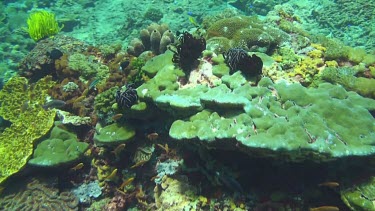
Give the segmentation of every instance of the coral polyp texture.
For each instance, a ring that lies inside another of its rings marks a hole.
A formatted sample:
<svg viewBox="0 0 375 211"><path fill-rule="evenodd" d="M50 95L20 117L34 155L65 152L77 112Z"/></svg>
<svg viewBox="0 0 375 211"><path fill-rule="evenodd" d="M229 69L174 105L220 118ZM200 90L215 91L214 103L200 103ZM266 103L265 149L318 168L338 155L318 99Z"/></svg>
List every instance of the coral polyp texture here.
<svg viewBox="0 0 375 211"><path fill-rule="evenodd" d="M174 72L167 63L153 78L137 89L140 101L153 101L158 108L180 118L175 120L170 129L169 134L173 139L182 140L200 141L211 146L224 146L232 148L239 142L237 149L246 152L250 155L255 155L263 157L276 157L280 156L295 161L307 160L324 161L347 156L360 155L370 155L375 153L374 117L370 114L375 110L375 100L364 98L353 92L348 92L342 87L322 82L317 88L306 88L299 84L289 84L283 83L273 84L269 78L263 78L256 87L251 87L243 76L237 72L221 77L221 82L208 89L205 85L189 86L185 88L178 88L178 77L161 77L169 71ZM156 88L162 84L162 88Z"/></svg>
<svg viewBox="0 0 375 211"><path fill-rule="evenodd" d="M0 93L0 97L2 100L2 105L0 109L0 116L12 123L12 125L4 130L0 135L0 152L2 156L0 158L0 184L6 180L7 178L21 170L26 164L33 152L33 146L34 142L43 136L46 135L53 125L56 114L55 110L45 110L41 107L45 102L46 95L47 90L52 87L53 84L48 77L40 80L33 86L29 86L26 78L19 77L15 77L8 81Z"/></svg>
<svg viewBox="0 0 375 211"><path fill-rule="evenodd" d="M78 141L75 134L64 130L57 127L53 127L50 137L41 141L37 146L33 154L33 157L29 160L29 164L37 166L51 167L56 166L60 166L64 164L68 164L78 160L83 157L83 153L85 152L88 147L88 143L80 142Z"/></svg>
<svg viewBox="0 0 375 211"><path fill-rule="evenodd" d="M281 44L289 39L291 37L287 33L279 29L268 26L263 22L256 17L238 16L226 18L216 21L207 29L207 41L210 45L238 47L244 48L247 50L256 51L260 51L269 53L276 48L276 46ZM224 47L223 50L227 50L226 47Z"/></svg>
<svg viewBox="0 0 375 211"><path fill-rule="evenodd" d="M0 207L5 210L39 210L70 211L74 211L78 210L78 200L72 193L68 192L61 192L56 188L46 184L46 182L41 182L37 179L33 179L20 191L18 193L6 195L0 202Z"/></svg>

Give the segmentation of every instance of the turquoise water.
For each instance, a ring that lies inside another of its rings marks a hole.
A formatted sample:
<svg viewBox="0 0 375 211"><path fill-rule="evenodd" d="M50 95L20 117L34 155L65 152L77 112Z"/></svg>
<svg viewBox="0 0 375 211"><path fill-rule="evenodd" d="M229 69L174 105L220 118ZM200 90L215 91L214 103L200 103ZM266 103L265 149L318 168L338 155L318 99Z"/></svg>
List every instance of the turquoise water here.
<svg viewBox="0 0 375 211"><path fill-rule="evenodd" d="M340 210L375 210L374 156L375 152L375 57L374 20L375 2L369 1L324 0L282 1L231 0L190 1L186 0L140 1L127 0L101 1L78 0L28 1L5 0L0 3L0 158L0 210L281 210L335 211Z"/></svg>

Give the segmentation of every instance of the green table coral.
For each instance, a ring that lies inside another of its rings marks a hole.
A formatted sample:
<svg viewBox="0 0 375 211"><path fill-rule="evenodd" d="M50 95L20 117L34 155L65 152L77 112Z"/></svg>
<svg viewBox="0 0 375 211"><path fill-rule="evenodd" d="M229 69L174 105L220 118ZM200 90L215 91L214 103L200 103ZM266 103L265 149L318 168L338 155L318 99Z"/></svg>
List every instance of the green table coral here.
<svg viewBox="0 0 375 211"><path fill-rule="evenodd" d="M32 159L29 160L29 164L38 166L51 167L73 162L81 158L88 147L88 144L83 142L78 141L75 134L69 132L59 128L60 127L54 127L49 138L44 140L40 143L37 146Z"/></svg>
<svg viewBox="0 0 375 211"><path fill-rule="evenodd" d="M375 209L375 177L372 177L367 181L360 184L354 185L354 187L348 188L341 191L340 192L342 201L352 210L355 211L374 211Z"/></svg>
<svg viewBox="0 0 375 211"><path fill-rule="evenodd" d="M239 72L229 75L224 75L218 79L222 81L209 86L201 84L188 84L183 86L179 83L180 71L165 61L164 66L160 64L155 76L141 86L137 88L140 102L145 102L149 105L170 114L169 119L173 122L169 130L169 134L173 139L182 140L200 141L211 146L230 148L246 152L250 155L255 155L263 157L281 157L294 161L312 160L317 161L326 161L347 156L363 156L375 154L375 124L374 118L369 111L375 110L375 100L362 97L353 92L347 92L343 87L322 82L317 88L306 88L299 84L274 83L268 78L264 78L259 82L257 87L251 86ZM153 61L149 61L148 67L152 67ZM158 55L162 57L166 55Z"/></svg>
<svg viewBox="0 0 375 211"><path fill-rule="evenodd" d="M234 142L219 142L226 139L241 143L239 149L253 155L268 156L285 156L294 161L309 159L316 160L328 160L340 157L356 155L370 155L375 153L375 146L374 119L368 110L375 110L375 100L367 99L351 92L346 92L342 87L329 84L322 84L317 88L305 88L298 84L287 85L283 83L270 86L268 82L266 87L249 87L239 92L240 87L233 90L220 86L214 88L200 96L200 101L205 109L186 120L176 120L172 125L169 133L171 137L179 140L188 139L192 140L196 139L214 144L232 146ZM211 103L207 104L207 99L211 99ZM213 95L212 92L218 92Z"/></svg>
<svg viewBox="0 0 375 211"><path fill-rule="evenodd" d="M21 170L26 164L33 152L33 146L34 142L49 132L49 131L53 125L56 114L55 110L45 110L41 107L45 102L47 91L53 84L51 78L47 77L40 80L35 84L32 87L28 85L26 78L19 77L11 78L0 92L1 105L0 110L0 116L13 123L10 127L6 128L4 132L0 134L0 154L2 155L0 158L0 184L4 182L7 178Z"/></svg>
<svg viewBox="0 0 375 211"><path fill-rule="evenodd" d="M375 79L371 78L358 77L354 76L359 72L353 68L345 67L336 68L332 67L328 67L323 70L322 75L322 79L329 82L339 84L343 86L347 89L358 93L363 96L373 98L375 98Z"/></svg>
<svg viewBox="0 0 375 211"><path fill-rule="evenodd" d="M94 136L94 140L97 145L115 145L125 143L131 140L135 135L135 130L132 126L128 124L124 124L114 123L97 130L97 132Z"/></svg>

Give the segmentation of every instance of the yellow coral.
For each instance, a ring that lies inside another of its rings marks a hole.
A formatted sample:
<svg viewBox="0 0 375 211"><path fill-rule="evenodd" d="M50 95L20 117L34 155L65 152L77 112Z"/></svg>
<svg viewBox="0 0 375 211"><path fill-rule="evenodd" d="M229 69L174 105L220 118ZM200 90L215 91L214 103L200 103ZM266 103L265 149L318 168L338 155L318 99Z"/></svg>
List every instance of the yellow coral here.
<svg viewBox="0 0 375 211"><path fill-rule="evenodd" d="M323 51L315 49L316 50L313 50L307 53L308 56L312 58L319 58L323 57Z"/></svg>
<svg viewBox="0 0 375 211"><path fill-rule="evenodd" d="M282 62L283 60L283 56L279 55L274 56L272 57L275 61L276 62Z"/></svg>
<svg viewBox="0 0 375 211"><path fill-rule="evenodd" d="M303 76L301 77L305 79L305 82L311 82L313 76L319 73L324 64L323 60L320 58L313 58L307 57L299 61L298 65L295 66L293 72L289 73L290 76L294 76L298 75Z"/></svg>
<svg viewBox="0 0 375 211"><path fill-rule="evenodd" d="M50 77L43 78L32 87L28 85L26 78L20 77L14 77L8 81L0 92L0 99L2 100L2 104L0 108L0 114L3 118L12 122L12 125L4 130L0 135L0 184L7 179L7 178L21 170L26 164L33 152L33 143L47 133L53 125L56 112L52 110L45 111L42 107L45 101L47 91L53 84Z"/></svg>
<svg viewBox="0 0 375 211"><path fill-rule="evenodd" d="M318 44L312 43L311 46L318 50L323 51L323 52L326 51L326 48L320 44Z"/></svg>
<svg viewBox="0 0 375 211"><path fill-rule="evenodd" d="M63 27L63 26L60 27L57 22L54 14L50 12L42 10L41 11L37 11L33 13L29 16L27 21L28 27L26 30L34 41L37 41L44 38L53 36L60 32Z"/></svg>
<svg viewBox="0 0 375 211"><path fill-rule="evenodd" d="M337 61L333 60L331 61L325 61L325 63L327 66L328 67L338 67L338 65Z"/></svg>
<svg viewBox="0 0 375 211"><path fill-rule="evenodd" d="M321 58L323 57L323 53L326 51L326 48L319 44L315 44L313 43L312 42L311 47L315 48L315 49L307 53L308 56L312 58Z"/></svg>

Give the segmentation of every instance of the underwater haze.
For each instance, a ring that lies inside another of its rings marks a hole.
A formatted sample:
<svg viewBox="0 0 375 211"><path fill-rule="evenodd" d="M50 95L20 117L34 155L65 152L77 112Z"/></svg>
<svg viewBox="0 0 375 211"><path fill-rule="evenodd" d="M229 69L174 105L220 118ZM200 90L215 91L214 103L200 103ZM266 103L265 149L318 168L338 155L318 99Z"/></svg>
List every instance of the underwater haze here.
<svg viewBox="0 0 375 211"><path fill-rule="evenodd" d="M209 0L205 1L191 0L104 0L100 1L84 0L3 0L0 4L0 211L39 210L64 211L179 210L288 211L375 211L375 44L375 1L323 0Z"/></svg>

